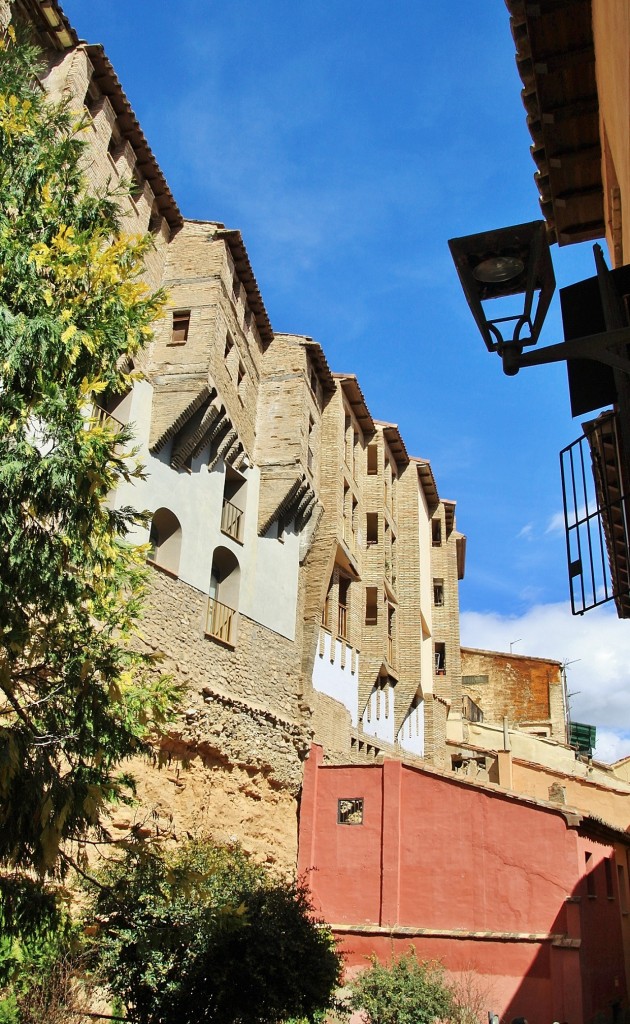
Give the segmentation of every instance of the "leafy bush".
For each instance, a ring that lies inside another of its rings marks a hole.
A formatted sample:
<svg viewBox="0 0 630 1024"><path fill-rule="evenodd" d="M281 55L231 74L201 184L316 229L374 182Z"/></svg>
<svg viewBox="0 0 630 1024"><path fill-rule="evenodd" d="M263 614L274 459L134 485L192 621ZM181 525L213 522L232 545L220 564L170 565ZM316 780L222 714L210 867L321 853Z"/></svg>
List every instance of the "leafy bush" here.
<svg viewBox="0 0 630 1024"><path fill-rule="evenodd" d="M220 847L194 840L169 858L131 849L125 859L108 870L104 888L95 895L90 919L97 932L94 949L111 990L139 1024L198 1024L207 1020L219 1024L269 1024L295 1017L313 1021L318 1011L328 1009L340 978L341 961L329 931L313 918L307 893L302 885L280 881L249 860L238 847Z"/></svg>
<svg viewBox="0 0 630 1024"><path fill-rule="evenodd" d="M21 880L19 888L16 883L11 917L7 919L0 910L0 1024L61 1024L71 1019L78 1024L82 1021L81 1010L88 996L89 983L86 979L82 936L51 895L35 883ZM31 899L38 907L36 924L27 912L23 913L17 903Z"/></svg>
<svg viewBox="0 0 630 1024"><path fill-rule="evenodd" d="M413 949L383 965L373 955L370 967L355 978L352 984L351 1007L361 1011L367 1024L432 1024L436 1021L448 1020L456 1016L455 1000L441 964L433 961L418 961Z"/></svg>

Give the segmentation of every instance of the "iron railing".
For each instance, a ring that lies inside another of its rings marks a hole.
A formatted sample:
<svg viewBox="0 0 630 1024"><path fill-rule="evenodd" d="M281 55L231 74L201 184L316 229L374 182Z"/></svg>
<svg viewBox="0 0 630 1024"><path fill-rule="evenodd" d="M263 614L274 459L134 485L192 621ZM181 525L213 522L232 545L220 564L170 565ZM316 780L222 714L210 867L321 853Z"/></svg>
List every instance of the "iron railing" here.
<svg viewBox="0 0 630 1024"><path fill-rule="evenodd" d="M605 412L593 422L584 425L584 435L562 450L560 456L563 496L563 504L572 613L579 614L611 600L615 601L619 618L630 617L629 509L619 439L617 413Z"/></svg>

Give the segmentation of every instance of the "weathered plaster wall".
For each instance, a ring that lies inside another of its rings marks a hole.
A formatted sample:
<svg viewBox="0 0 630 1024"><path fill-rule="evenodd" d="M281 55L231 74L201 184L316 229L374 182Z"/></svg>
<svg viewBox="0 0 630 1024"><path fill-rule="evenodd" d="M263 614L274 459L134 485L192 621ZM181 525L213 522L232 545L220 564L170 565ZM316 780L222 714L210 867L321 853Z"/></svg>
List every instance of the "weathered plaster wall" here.
<svg viewBox="0 0 630 1024"><path fill-rule="evenodd" d="M587 763L574 761L556 770L531 762L527 763L513 757L512 762L513 789L517 792L542 800L555 799L592 814L625 831L630 827L630 785L595 769L589 770Z"/></svg>
<svg viewBox="0 0 630 1024"><path fill-rule="evenodd" d="M566 738L562 668L559 662L517 655L462 648L462 690L483 710L485 722L500 725L504 717L508 718L510 725L531 727L534 732L537 724L541 731L563 742Z"/></svg>

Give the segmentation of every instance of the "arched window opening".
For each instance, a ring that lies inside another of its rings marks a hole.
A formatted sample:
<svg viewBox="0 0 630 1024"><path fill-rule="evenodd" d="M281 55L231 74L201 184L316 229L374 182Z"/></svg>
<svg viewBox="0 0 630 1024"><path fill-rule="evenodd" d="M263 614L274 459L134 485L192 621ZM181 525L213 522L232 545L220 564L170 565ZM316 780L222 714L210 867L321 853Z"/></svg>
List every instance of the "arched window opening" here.
<svg viewBox="0 0 630 1024"><path fill-rule="evenodd" d="M176 516L167 508L160 508L155 513L151 522L149 542L150 548L148 556L149 561L168 572L174 576L178 576L181 548L182 532L180 523Z"/></svg>
<svg viewBox="0 0 630 1024"><path fill-rule="evenodd" d="M235 647L238 621L238 607L240 584L240 566L234 553L223 547L217 547L214 552L213 556L205 630L205 634Z"/></svg>

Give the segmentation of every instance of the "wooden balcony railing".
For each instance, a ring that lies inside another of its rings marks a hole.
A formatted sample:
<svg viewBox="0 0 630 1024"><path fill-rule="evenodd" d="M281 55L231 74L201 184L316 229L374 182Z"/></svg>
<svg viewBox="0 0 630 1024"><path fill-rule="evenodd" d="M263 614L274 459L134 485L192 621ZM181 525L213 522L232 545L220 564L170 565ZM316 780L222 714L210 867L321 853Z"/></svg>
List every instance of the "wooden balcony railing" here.
<svg viewBox="0 0 630 1024"><path fill-rule="evenodd" d="M235 639L236 611L215 599L210 597L208 601L208 606L205 633L218 639L230 645L234 645Z"/></svg>
<svg viewBox="0 0 630 1024"><path fill-rule="evenodd" d="M99 426L118 431L122 429L123 425L121 421L101 407L94 404L91 419L96 422Z"/></svg>
<svg viewBox="0 0 630 1024"><path fill-rule="evenodd" d="M223 505L221 523L221 530L228 535L237 541L241 541L241 532L243 511L224 498Z"/></svg>
<svg viewBox="0 0 630 1024"><path fill-rule="evenodd" d="M340 603L338 607L338 636L343 639L347 639L347 606Z"/></svg>

